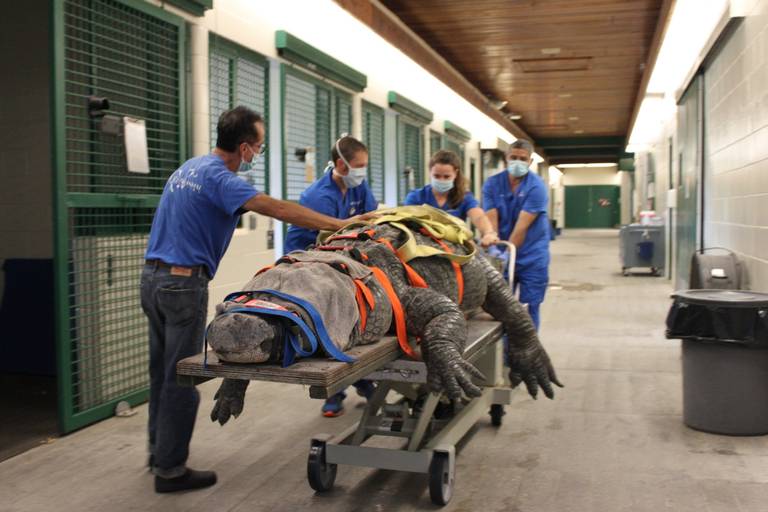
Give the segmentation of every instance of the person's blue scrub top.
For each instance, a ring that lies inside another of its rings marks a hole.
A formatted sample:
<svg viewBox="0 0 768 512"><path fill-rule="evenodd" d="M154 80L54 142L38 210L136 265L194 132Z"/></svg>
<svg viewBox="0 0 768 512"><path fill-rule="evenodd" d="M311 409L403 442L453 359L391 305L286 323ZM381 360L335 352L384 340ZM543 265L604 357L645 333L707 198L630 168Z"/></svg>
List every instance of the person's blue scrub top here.
<svg viewBox="0 0 768 512"><path fill-rule="evenodd" d="M432 189L432 185L426 185L424 187L410 191L404 201L404 205L417 205L426 204L442 210L465 221L468 215L468 211L473 208L479 207L478 201L470 191L466 192L462 201L456 208L450 208L447 200L442 206L439 206Z"/></svg>
<svg viewBox="0 0 768 512"><path fill-rule="evenodd" d="M497 209L499 238L503 240L508 240L522 211L538 215L527 231L523 245L516 252L516 273L528 270L546 270L550 260L549 250L550 234L550 227L547 214L548 202L547 188L543 180L536 174L529 172L522 179L516 191L512 190L508 173L504 171L488 178L483 187L483 207L486 212L493 209Z"/></svg>
<svg viewBox="0 0 768 512"><path fill-rule="evenodd" d="M329 167L322 177L309 186L300 196L299 204L318 212L339 219L345 219L357 215L369 212L377 209L378 203L374 197L366 181L357 187L347 189L346 194L342 195L342 191L332 179L332 171ZM318 231L290 225L283 248L285 254L294 250L303 250L310 245L315 243Z"/></svg>

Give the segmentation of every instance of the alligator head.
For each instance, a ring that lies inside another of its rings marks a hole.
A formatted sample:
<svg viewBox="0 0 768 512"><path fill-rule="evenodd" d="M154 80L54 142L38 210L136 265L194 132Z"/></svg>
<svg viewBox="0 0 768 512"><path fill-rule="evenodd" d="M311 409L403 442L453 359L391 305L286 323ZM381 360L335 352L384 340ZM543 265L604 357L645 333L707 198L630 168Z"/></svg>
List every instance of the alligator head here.
<svg viewBox="0 0 768 512"><path fill-rule="evenodd" d="M281 327L280 322L270 317L256 314L234 312L228 313L229 305L226 303L217 305L216 311L217 315L209 326L207 335L208 343L222 361L245 363L261 363L269 361L275 344L281 339Z"/></svg>

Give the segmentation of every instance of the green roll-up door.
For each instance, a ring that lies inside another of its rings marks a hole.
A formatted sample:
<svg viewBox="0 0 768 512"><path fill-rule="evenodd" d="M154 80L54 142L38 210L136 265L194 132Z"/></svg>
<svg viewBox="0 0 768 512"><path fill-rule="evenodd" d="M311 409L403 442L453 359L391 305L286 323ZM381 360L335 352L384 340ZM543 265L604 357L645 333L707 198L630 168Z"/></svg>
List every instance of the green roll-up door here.
<svg viewBox="0 0 768 512"><path fill-rule="evenodd" d="M316 135L315 137L316 157L314 178L319 178L331 159L331 145L336 140L332 135L333 131L332 122L332 113L333 97L331 91L325 88L315 87L316 101L315 115L316 117Z"/></svg>
<svg viewBox="0 0 768 512"><path fill-rule="evenodd" d="M53 2L54 72L54 134L56 316L60 420L65 433L113 414L116 403L122 399L134 404L146 399L148 384L148 345L147 322L140 307L139 281L147 239L155 208L167 178L186 157L184 95L185 23L179 18L143 2L111 0L67 0ZM98 122L90 118L85 103L90 95L106 97L110 103L109 115L145 119L150 170L148 174L128 173L122 136L103 133Z"/></svg>
<svg viewBox="0 0 768 512"><path fill-rule="evenodd" d="M409 119L401 115L398 124L398 156L399 160L398 179L398 201L401 205L408 192L423 185L423 163L424 159L423 148L423 125Z"/></svg>
<svg viewBox="0 0 768 512"><path fill-rule="evenodd" d="M442 142L443 136L438 132L430 130L430 156L433 155L443 147Z"/></svg>
<svg viewBox="0 0 768 512"><path fill-rule="evenodd" d="M351 134L352 130L352 100L351 96L340 91L335 91L336 111L336 133L337 137L344 133Z"/></svg>
<svg viewBox="0 0 768 512"><path fill-rule="evenodd" d="M380 202L384 202L384 123L385 121L383 109L364 102L362 107L363 141L367 146L369 151L368 174L369 185L375 198Z"/></svg>
<svg viewBox="0 0 768 512"><path fill-rule="evenodd" d="M340 135L351 131L352 99L349 94L294 69L284 70L285 97L284 95L285 162L284 197L290 200L299 200L301 192L314 181L321 176L331 158L331 148Z"/></svg>
<svg viewBox="0 0 768 512"><path fill-rule="evenodd" d="M285 117L284 121L285 139L285 161L284 198L291 200L298 200L302 191L314 180L317 161L312 162L312 168L308 171L305 158L311 157L311 152L303 156L301 151L308 151L317 150L316 120L316 112L317 98L315 84L290 73L285 75Z"/></svg>
<svg viewBox="0 0 768 512"><path fill-rule="evenodd" d="M238 105L246 106L267 118L268 63L262 56L218 36L211 34L209 45L209 95L211 135L210 140L211 148L216 146L216 126L221 113ZM257 159L254 169L241 174L241 177L261 191L268 191L269 183L267 169L268 155ZM267 150L270 142L267 140Z"/></svg>

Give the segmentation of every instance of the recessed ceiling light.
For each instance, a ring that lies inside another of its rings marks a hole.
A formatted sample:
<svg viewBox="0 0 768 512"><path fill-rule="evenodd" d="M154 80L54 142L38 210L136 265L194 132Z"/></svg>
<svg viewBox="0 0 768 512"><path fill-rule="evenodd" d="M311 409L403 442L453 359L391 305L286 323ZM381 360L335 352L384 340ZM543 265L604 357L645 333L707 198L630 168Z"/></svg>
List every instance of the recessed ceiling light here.
<svg viewBox="0 0 768 512"><path fill-rule="evenodd" d="M559 96L557 97L562 98L568 98L572 97L572 94L570 93L562 93L557 95Z"/></svg>
<svg viewBox="0 0 768 512"><path fill-rule="evenodd" d="M568 118L570 119L568 120L573 121L578 121L580 118L577 116L572 116Z"/></svg>
<svg viewBox="0 0 768 512"><path fill-rule="evenodd" d="M522 119L523 116L520 114L509 114L508 117L511 120L518 120Z"/></svg>
<svg viewBox="0 0 768 512"><path fill-rule="evenodd" d="M576 130L575 129L574 134L583 134L584 132L584 130Z"/></svg>
<svg viewBox="0 0 768 512"><path fill-rule="evenodd" d="M561 52L561 48L555 47L551 48L545 48L541 49L541 53L545 55L556 55L560 53Z"/></svg>

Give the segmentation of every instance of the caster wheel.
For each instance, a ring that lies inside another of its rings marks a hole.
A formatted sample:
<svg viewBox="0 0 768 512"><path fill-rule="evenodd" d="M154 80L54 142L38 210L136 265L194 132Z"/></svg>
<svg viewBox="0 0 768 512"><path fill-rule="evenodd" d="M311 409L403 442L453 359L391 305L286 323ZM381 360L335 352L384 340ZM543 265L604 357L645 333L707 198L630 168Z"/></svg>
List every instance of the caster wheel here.
<svg viewBox="0 0 768 512"><path fill-rule="evenodd" d="M307 465L307 474L309 485L317 492L326 492L331 490L334 486L337 470L337 464L326 464L326 446L324 442L312 440Z"/></svg>
<svg viewBox="0 0 768 512"><path fill-rule="evenodd" d="M629 276L629 272L628 269L624 268L622 268L622 275L626 277L627 276Z"/></svg>
<svg viewBox="0 0 768 512"><path fill-rule="evenodd" d="M431 461L429 471L429 489L431 501L437 505L443 506L448 504L452 497L454 479L454 475L451 469L449 454L441 452L435 452Z"/></svg>
<svg viewBox="0 0 768 512"><path fill-rule="evenodd" d="M500 404L492 404L491 408L489 413L491 417L491 424L496 427L502 426L503 421L502 417L506 414L504 410L504 406Z"/></svg>

